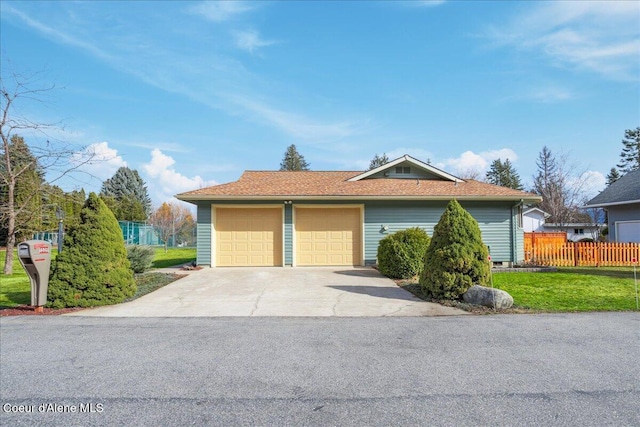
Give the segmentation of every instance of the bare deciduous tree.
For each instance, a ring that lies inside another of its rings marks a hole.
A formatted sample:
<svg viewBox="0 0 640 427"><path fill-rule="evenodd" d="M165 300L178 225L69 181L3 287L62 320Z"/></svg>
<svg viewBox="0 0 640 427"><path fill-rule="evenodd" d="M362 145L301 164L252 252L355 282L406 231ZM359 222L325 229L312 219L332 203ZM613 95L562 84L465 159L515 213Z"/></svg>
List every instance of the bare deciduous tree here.
<svg viewBox="0 0 640 427"><path fill-rule="evenodd" d="M85 150L82 159L76 155L77 151L50 141L46 132L59 125L58 123L41 123L21 115L21 105L26 102L41 103L44 96L54 89L55 85L42 85L39 73L27 76L9 72L11 67L7 64L3 69L0 78L0 135L2 142L0 150L0 187L2 191L2 205L0 205L0 224L6 228L7 235L5 264L3 271L5 275L12 275L13 253L16 243L16 234L19 228L17 221L18 215L28 211L34 198L41 197L41 192L36 188L29 195L18 200L16 196L16 186L24 175L36 168L51 176L48 183L55 182L93 159L93 154ZM14 159L11 144L12 135L25 134L33 135L34 139L43 139L42 143L34 143L29 146L30 156L28 161ZM75 163L68 163L71 157L75 156ZM30 212L35 215L40 213Z"/></svg>
<svg viewBox="0 0 640 427"><path fill-rule="evenodd" d="M149 221L157 232L160 238L164 242L165 254L167 251L168 243L170 239L174 239L187 226L194 223L193 217L189 209L174 202L164 202L157 210L151 214Z"/></svg>

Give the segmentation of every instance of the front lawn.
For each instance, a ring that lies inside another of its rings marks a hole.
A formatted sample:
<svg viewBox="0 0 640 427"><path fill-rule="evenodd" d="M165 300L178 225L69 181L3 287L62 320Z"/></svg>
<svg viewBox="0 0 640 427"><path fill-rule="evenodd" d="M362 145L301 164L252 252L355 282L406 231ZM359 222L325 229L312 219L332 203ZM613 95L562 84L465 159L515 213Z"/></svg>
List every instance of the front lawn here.
<svg viewBox="0 0 640 427"><path fill-rule="evenodd" d="M493 283L496 288L504 290L513 296L515 306L540 311L565 312L600 311L620 311L636 309L633 269L629 267L609 268L600 268L579 267L575 268L559 268L558 272L548 273L493 273Z"/></svg>
<svg viewBox="0 0 640 427"><path fill-rule="evenodd" d="M13 274L9 276L4 275L0 273L0 309L30 304L31 300L31 292L29 279L18 260L16 252L14 252ZM158 268L185 264L196 259L196 248L170 248L165 255L164 248L157 248L152 268ZM135 295L130 300L137 298L145 294L153 291L175 280L177 277L171 274L153 273L148 273L143 275L136 275L136 281L138 289ZM6 254L5 250L0 250L0 268L4 267L4 262ZM53 257L58 253L54 250Z"/></svg>
<svg viewBox="0 0 640 427"><path fill-rule="evenodd" d="M601 268L579 267L577 268L559 268L557 272L542 272L538 273L516 272L493 273L493 287L507 291L514 299L514 307L507 312L521 313L526 312L574 312L597 311L623 311L636 310L635 289L632 267ZM430 300L423 293L416 279L399 283L402 287L423 299ZM477 309L462 302L434 301L447 305L453 305L470 311L487 312L483 309Z"/></svg>
<svg viewBox="0 0 640 427"><path fill-rule="evenodd" d="M152 268L161 268L182 265L196 260L196 248L169 248L166 254L163 247L157 248L154 260L152 264Z"/></svg>

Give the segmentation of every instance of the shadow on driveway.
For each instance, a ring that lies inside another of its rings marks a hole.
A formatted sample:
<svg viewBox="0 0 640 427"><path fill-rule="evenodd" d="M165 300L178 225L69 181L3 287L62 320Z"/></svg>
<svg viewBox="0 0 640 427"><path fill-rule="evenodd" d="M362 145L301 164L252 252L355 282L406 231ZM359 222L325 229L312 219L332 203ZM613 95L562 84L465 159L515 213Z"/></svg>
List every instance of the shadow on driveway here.
<svg viewBox="0 0 640 427"><path fill-rule="evenodd" d="M420 300L412 294L400 288L396 288L373 286L360 286L338 285L329 285L327 287L346 292L368 295L376 297L399 300L414 301Z"/></svg>

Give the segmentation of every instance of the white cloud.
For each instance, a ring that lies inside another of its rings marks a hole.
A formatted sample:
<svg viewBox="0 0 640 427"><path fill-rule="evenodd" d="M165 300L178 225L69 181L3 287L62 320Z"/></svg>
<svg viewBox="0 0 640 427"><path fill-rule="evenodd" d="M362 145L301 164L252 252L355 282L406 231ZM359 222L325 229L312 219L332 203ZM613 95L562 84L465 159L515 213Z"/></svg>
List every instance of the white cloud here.
<svg viewBox="0 0 640 427"><path fill-rule="evenodd" d="M255 8L247 2L241 1L203 1L189 8L189 12L197 14L210 21L215 22L223 22L232 19L237 16L250 11Z"/></svg>
<svg viewBox="0 0 640 427"><path fill-rule="evenodd" d="M81 151L74 153L71 157L70 161L73 165L77 166L79 170L103 181L112 177L118 168L128 166L122 157L117 154L117 150L110 148L107 142L100 142L91 144Z"/></svg>
<svg viewBox="0 0 640 427"><path fill-rule="evenodd" d="M147 180L147 184L151 197L157 202L163 202L171 199L175 194L217 184L215 181L206 181L198 175L190 178L179 173L174 169L175 160L158 149L154 149L151 153L151 158L150 162L142 165L142 169L151 179Z"/></svg>
<svg viewBox="0 0 640 427"><path fill-rule="evenodd" d="M631 1L584 1L580 2L537 2L524 13L499 29L493 28L489 31L489 35L497 44L514 46L524 50L535 51L550 59L554 65L589 70L614 80L636 80L639 69L638 55L640 51L640 27L639 23L640 3Z"/></svg>
<svg viewBox="0 0 640 427"><path fill-rule="evenodd" d="M275 41L261 39L259 33L255 30L249 30L245 31L237 31L233 33L235 40L236 46L241 49L253 54L254 50L263 47L272 45L278 42Z"/></svg>
<svg viewBox="0 0 640 427"><path fill-rule="evenodd" d="M487 151L479 153L475 153L472 151L466 151L456 158L450 158L441 163L438 163L434 166L462 175L474 172L484 174L494 160L499 159L503 161L509 159L513 164L518 158L517 154L512 149L506 148L501 148L503 149Z"/></svg>

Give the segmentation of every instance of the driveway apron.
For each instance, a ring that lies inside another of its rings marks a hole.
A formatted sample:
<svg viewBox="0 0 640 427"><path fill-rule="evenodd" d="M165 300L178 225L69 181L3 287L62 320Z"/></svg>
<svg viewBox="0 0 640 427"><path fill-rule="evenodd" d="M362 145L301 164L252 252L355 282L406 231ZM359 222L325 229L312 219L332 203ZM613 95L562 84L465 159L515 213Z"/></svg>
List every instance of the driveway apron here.
<svg viewBox="0 0 640 427"><path fill-rule="evenodd" d="M423 301L401 288L373 268L327 267L320 268L312 267L286 268L275 267L255 268L235 268L209 268L194 272L154 292L130 302L112 306L94 308L68 314L74 316L133 317L202 317L235 316L352 317L420 316L464 315L468 313L461 310Z"/></svg>

